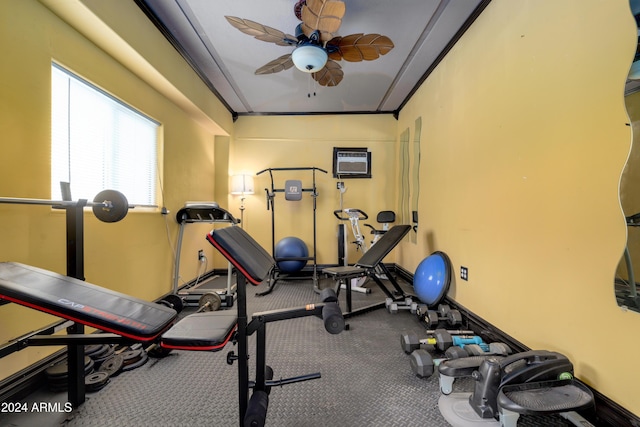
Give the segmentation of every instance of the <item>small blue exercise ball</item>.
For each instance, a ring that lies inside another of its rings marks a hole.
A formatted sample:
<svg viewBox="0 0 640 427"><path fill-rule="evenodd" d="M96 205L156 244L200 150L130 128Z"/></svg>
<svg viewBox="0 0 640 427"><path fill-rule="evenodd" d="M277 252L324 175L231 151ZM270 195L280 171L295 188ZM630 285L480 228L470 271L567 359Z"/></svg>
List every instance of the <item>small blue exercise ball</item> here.
<svg viewBox="0 0 640 427"><path fill-rule="evenodd" d="M450 285L451 273L451 264L447 255L442 252L434 252L420 263L415 272L413 279L413 285L416 296L424 303L430 306L437 304L446 294Z"/></svg>
<svg viewBox="0 0 640 427"><path fill-rule="evenodd" d="M307 260L291 260L277 261L281 258L296 257L308 257L309 255L308 249L304 241L296 237L290 236L282 239L275 245L275 256L279 270L286 273L294 273L303 269L307 263Z"/></svg>

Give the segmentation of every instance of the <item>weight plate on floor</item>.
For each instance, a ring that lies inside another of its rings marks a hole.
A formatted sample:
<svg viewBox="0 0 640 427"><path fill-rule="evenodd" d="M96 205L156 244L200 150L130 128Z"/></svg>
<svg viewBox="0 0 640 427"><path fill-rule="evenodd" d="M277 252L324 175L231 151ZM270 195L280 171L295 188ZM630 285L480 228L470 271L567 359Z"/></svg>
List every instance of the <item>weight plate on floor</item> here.
<svg viewBox="0 0 640 427"><path fill-rule="evenodd" d="M106 385L109 380L109 374L103 371L99 371L90 374L85 377L85 386L87 391L89 392L93 391L97 391L101 389Z"/></svg>
<svg viewBox="0 0 640 427"><path fill-rule="evenodd" d="M169 294L163 298L163 300L168 302L175 311L179 313L181 312L184 306L184 304L182 298L177 295L173 294Z"/></svg>
<svg viewBox="0 0 640 427"><path fill-rule="evenodd" d="M94 214L100 221L111 223L120 221L127 215L129 208L128 202L124 194L114 190L103 190L94 197L92 209ZM110 206L101 206L102 203L106 203Z"/></svg>
<svg viewBox="0 0 640 427"><path fill-rule="evenodd" d="M92 344L94 345L89 345L84 347L85 355L87 356L91 356L96 353L103 349L103 345L99 344Z"/></svg>
<svg viewBox="0 0 640 427"><path fill-rule="evenodd" d="M122 371L129 371L137 368L146 364L149 359L149 358L146 352L142 351L140 355L140 358L134 362L129 364L125 364L122 369Z"/></svg>
<svg viewBox="0 0 640 427"><path fill-rule="evenodd" d="M123 368L124 362L124 357L121 355L114 355L104 361L103 361L99 369L102 372L106 372L110 376L117 376Z"/></svg>
<svg viewBox="0 0 640 427"><path fill-rule="evenodd" d="M122 354L124 361L124 365L126 366L134 363L140 360L141 355L143 351L139 349L137 350L130 350L123 353Z"/></svg>
<svg viewBox="0 0 640 427"><path fill-rule="evenodd" d="M215 311L219 310L222 304L222 301L219 295L215 292L207 292L201 296L198 303L199 305L199 311Z"/></svg>
<svg viewBox="0 0 640 427"><path fill-rule="evenodd" d="M49 367L45 370L45 372L48 378L62 377L66 377L68 374L68 364L66 360ZM94 364L93 360L89 357L85 355L84 362L85 372L93 368Z"/></svg>

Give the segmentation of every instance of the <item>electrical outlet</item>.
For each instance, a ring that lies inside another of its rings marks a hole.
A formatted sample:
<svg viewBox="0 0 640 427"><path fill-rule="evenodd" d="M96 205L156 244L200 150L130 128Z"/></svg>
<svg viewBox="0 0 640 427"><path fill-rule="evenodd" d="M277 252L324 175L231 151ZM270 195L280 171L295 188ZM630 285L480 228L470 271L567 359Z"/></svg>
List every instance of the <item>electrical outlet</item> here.
<svg viewBox="0 0 640 427"><path fill-rule="evenodd" d="M468 268L463 266L461 266L460 269L460 278L463 280L468 281Z"/></svg>
<svg viewBox="0 0 640 427"><path fill-rule="evenodd" d="M205 258L204 252L202 249L198 251L198 261L203 262Z"/></svg>

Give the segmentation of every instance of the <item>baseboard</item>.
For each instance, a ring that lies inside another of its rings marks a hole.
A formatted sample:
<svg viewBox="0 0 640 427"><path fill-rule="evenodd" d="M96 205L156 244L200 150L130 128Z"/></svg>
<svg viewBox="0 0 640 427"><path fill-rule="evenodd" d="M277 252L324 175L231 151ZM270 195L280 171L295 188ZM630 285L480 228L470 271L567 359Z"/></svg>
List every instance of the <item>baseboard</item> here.
<svg viewBox="0 0 640 427"><path fill-rule="evenodd" d="M596 390L590 387L594 394L596 406L595 413L588 414L581 414L596 426L609 427L640 427L640 418ZM454 308L460 311L465 322L462 326L465 329L473 330L477 335L482 336L487 342L503 342L507 344L516 352L528 351L530 348L483 319L454 300L446 296L445 302ZM413 274L400 266L396 265L393 269L399 276L409 283L413 283Z"/></svg>

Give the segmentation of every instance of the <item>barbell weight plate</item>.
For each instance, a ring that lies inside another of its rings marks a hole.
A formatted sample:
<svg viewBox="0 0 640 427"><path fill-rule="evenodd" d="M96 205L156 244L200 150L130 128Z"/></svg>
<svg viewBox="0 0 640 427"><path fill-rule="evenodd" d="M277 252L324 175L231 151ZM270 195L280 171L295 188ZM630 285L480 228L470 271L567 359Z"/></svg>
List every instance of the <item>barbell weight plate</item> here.
<svg viewBox="0 0 640 427"><path fill-rule="evenodd" d="M129 209L129 205L125 195L115 190L103 190L97 194L93 200L92 209L95 216L101 221L109 223L117 222L125 218Z"/></svg>
<svg viewBox="0 0 640 427"><path fill-rule="evenodd" d="M180 313L184 307L184 304L182 298L177 295L173 294L170 294L164 297L164 301L167 301L176 312Z"/></svg>
<svg viewBox="0 0 640 427"><path fill-rule="evenodd" d="M219 310L222 304L221 297L215 292L207 292L201 296L198 303L199 305L199 311L215 311Z"/></svg>
<svg viewBox="0 0 640 427"><path fill-rule="evenodd" d="M98 371L105 372L110 376L117 376L123 368L124 364L124 357L121 355L114 355L102 362L102 363Z"/></svg>

